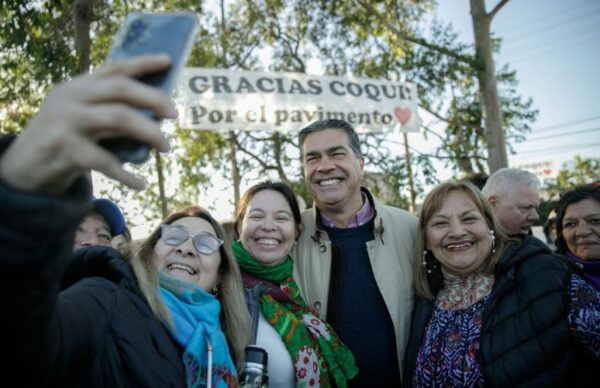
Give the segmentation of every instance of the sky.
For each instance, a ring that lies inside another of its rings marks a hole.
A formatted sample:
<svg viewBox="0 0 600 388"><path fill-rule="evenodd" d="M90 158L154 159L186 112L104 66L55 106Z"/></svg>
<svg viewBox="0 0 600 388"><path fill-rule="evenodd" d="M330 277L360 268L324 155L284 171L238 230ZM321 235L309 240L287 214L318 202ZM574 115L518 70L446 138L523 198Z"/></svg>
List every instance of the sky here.
<svg viewBox="0 0 600 388"><path fill-rule="evenodd" d="M517 90L524 98L533 98L534 108L539 110L539 115L524 143L514 145L516 155L509 155L509 166L523 168L539 173L541 178L554 176L564 163L572 161L576 154L586 157L600 157L600 105L598 96L600 86L600 0L510 0L496 15L492 22L492 31L496 37L502 38L501 52L495 58L497 68L505 64L516 70L519 83ZM473 32L468 0L438 0L437 18L452 24L464 43L473 43ZM423 152L435 146L433 136L426 140L421 133L408 133L409 144ZM217 219L230 219L233 210L226 200L223 206L213 212ZM132 231L134 238L144 237L155 225L136 226ZM452 172L437 163L439 180L452 179ZM226 196L221 189L215 187L207 192L212 199ZM499 0L488 1L487 6L488 12ZM102 186L95 184L95 190ZM403 142L398 133L398 141ZM202 198L211 203L210 198Z"/></svg>
<svg viewBox="0 0 600 388"><path fill-rule="evenodd" d="M600 156L600 0L510 0L494 17L491 27L494 36L502 39L501 50L495 58L497 68L506 63L517 72L519 95L533 98L533 107L540 112L525 142L514 145L516 155L509 155L509 166L525 168L540 171L538 166L543 165L542 174L553 175L562 167L563 163L573 160L575 155L590 158ZM438 0L437 17L442 21L451 23L460 34L462 42L474 43L469 0ZM500 0L487 0L486 5L489 12Z"/></svg>

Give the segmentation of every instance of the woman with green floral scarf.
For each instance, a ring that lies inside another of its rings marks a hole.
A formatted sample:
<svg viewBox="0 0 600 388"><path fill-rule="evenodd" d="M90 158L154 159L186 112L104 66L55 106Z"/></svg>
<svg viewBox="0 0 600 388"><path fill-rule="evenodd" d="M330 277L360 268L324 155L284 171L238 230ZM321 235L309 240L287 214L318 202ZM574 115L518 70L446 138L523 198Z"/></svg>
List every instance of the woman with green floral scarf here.
<svg viewBox="0 0 600 388"><path fill-rule="evenodd" d="M347 381L356 375L358 371L352 354L340 340L330 325L321 320L317 312L305 304L292 277L293 261L289 254L300 232L301 217L299 207L293 192L286 184L267 181L248 188L241 201L236 216L234 228L240 239L232 244L232 250L241 268L248 307L252 318L253 330L253 343L264 348L269 353L268 365L270 387L291 387L329 386L346 387Z"/></svg>

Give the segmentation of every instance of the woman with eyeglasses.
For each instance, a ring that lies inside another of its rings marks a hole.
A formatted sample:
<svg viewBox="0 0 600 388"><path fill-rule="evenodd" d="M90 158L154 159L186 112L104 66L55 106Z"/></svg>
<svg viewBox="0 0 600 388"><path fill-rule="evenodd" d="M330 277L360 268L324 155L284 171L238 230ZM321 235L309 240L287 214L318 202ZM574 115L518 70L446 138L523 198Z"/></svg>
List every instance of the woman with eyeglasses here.
<svg viewBox="0 0 600 388"><path fill-rule="evenodd" d="M128 386L202 386L225 387L237 386L237 370L241 365L244 349L249 341L250 322L243 294L239 269L223 239L222 229L206 210L196 207L188 207L167 217L142 245L138 253L128 260L109 247L95 247L76 251L62 279L62 291L58 296L58 308L46 328L60 338L46 346L49 361L47 381L56 381L58 386L71 386L80 380L92 386L118 386L123 383Z"/></svg>
<svg viewBox="0 0 600 388"><path fill-rule="evenodd" d="M349 379L355 376L358 370L350 350L342 343L330 325L321 320L317 312L306 305L292 276L293 260L289 254L300 232L301 219L299 207L293 191L285 183L266 181L249 188L242 197L235 217L234 228L240 239L232 244L232 249L241 269L248 307L252 321L252 343L264 348L268 354L269 387L331 386L346 387Z"/></svg>
<svg viewBox="0 0 600 388"><path fill-rule="evenodd" d="M249 318L244 299L238 267L224 239L223 230L217 221L204 209L197 207L188 207L167 217L142 245L138 254L130 261L143 293L154 313L161 321L171 323L169 330L171 336L183 350L181 358L185 365L188 386L207 385L211 374L214 386L229 386L237 384L236 370L240 367L245 347L249 339Z"/></svg>

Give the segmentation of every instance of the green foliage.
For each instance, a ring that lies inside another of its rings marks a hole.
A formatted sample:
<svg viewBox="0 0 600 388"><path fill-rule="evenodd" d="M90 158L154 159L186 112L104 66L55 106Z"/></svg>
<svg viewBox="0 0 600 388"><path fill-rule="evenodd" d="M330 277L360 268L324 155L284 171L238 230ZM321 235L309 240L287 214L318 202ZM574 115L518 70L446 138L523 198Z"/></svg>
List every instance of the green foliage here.
<svg viewBox="0 0 600 388"><path fill-rule="evenodd" d="M434 23L430 29L423 29L423 19L435 9L434 0L360 0L355 2L335 0L239 0L204 2L188 0L110 0L94 2L90 34L92 44L90 58L92 69L104 61L113 37L125 15L132 11L192 10L199 14L200 29L187 65L197 67L218 67L238 69L307 72L309 61L317 62L324 73L332 75L351 75L412 82L417 86L420 106L437 120L445 123L441 148L433 155L424 155L412 149L411 166L417 195L437 180L432 165L433 158L443 160L461 175L485 170L486 143L475 72L469 59L474 51L471 46L459 42L452 27ZM135 193L111 182L101 191L116 200L135 204L131 212L149 219L156 219L163 213L159 171L165 179L164 190L169 210L190 203L198 203L201 196L214 185L216 178L225 180L238 189L266 178L288 182L311 206L311 201L304 183L295 134L237 130L228 132L190 131L175 127L166 131L172 136L173 151L161 158L162 166L157 166L155 157L146 165L130 167L147 181L147 189ZM79 61L74 48L74 1L0 1L0 44L0 133L19 132L37 108L51 84L74 76ZM386 202L406 208L411 194L407 192L408 166L394 134L371 134L363 136L367 169L375 179L364 181L378 194L385 194ZM536 115L531 102L522 100L516 92L516 75L506 67L497 73L508 140L521 141ZM234 204L233 198L215 198L207 207L215 206L222 200ZM423 126L426 137L434 133L426 122Z"/></svg>
<svg viewBox="0 0 600 388"><path fill-rule="evenodd" d="M556 177L550 180L544 180L545 187L543 190L542 199L539 210L540 218L537 224L543 225L554 208L558 200L561 193L574 187L598 181L600 181L600 158L586 158L576 155L573 160L563 163L562 167L558 172Z"/></svg>
<svg viewBox="0 0 600 388"><path fill-rule="evenodd" d="M559 171L555 179L546 183L549 196L553 199L558 199L559 194L564 191L580 185L587 184L597 181L600 181L600 158L584 158L576 154L573 161L564 163L562 167Z"/></svg>
<svg viewBox="0 0 600 388"><path fill-rule="evenodd" d="M0 18L3 22L0 28L0 80L0 134L20 132L25 124L37 109L51 84L58 82L74 74L76 67L76 60L73 47L73 23L71 15L73 1L60 2L56 1L39 2L35 1L24 2L10 1L1 1Z"/></svg>

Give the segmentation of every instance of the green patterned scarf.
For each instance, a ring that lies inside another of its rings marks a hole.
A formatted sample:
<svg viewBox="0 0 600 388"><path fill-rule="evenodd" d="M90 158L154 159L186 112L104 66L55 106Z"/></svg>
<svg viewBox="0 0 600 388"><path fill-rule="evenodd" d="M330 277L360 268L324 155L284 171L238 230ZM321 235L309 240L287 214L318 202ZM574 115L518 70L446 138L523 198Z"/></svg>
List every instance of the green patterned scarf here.
<svg viewBox="0 0 600 388"><path fill-rule="evenodd" d="M293 259L288 255L282 263L272 266L265 266L258 262L245 250L240 242L236 241L232 245L233 252L242 270L254 276L279 285L280 288L294 303L282 303L274 299L272 295L265 293L260 296L260 305L261 311L267 320L280 335L294 363L297 387L315 386L329 387L333 385L332 379L337 387L347 387L347 381L355 376L358 372L352 353L341 341L330 325L319 318L318 312L306 305L302 298L298 287L292 277Z"/></svg>

